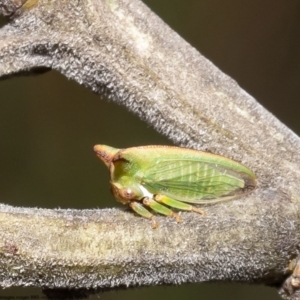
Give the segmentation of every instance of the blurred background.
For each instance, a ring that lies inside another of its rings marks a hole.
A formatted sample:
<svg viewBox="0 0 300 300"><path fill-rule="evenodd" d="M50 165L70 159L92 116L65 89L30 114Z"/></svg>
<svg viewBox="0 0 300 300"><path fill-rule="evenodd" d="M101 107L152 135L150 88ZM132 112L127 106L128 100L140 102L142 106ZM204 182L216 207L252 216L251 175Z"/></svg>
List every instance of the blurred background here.
<svg viewBox="0 0 300 300"><path fill-rule="evenodd" d="M85 88L55 72L51 71L39 76L31 77L18 77L0 81L0 202L18 206L34 206L46 208L99 208L119 206L109 191L108 173L105 167L95 156L92 149L95 144L102 143L120 148L138 145L157 144L173 144L170 140L154 131L150 126L122 107L104 100ZM296 133L300 133L299 103L300 95L300 4L298 0L281 1L267 0L263 1L227 0L223 1L209 0L143 0L148 6L185 39L221 69L232 77L249 93ZM174 299L247 299L279 299L276 290L271 288L241 284L192 284L175 287L143 288L125 291L104 293L100 298L107 299L163 299L167 297ZM0 295L14 296L43 297L39 289L25 288L0 289ZM0 19L0 25L4 27L6 20Z"/></svg>

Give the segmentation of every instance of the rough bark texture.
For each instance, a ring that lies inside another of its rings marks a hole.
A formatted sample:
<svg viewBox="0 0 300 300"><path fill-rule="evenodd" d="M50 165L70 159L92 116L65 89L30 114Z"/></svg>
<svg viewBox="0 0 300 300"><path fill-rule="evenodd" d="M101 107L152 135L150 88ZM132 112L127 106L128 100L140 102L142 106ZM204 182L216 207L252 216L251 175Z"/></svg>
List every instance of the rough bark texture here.
<svg viewBox="0 0 300 300"><path fill-rule="evenodd" d="M11 22L0 30L0 76L5 77L21 71L28 71L38 67L53 68L100 94L108 97L126 106L159 131L173 139L177 144L210 151L236 159L252 169L258 175L258 188L254 193L237 200L206 207L207 214L206 218L190 213L181 213L184 221L180 226L167 218L158 218L161 226L156 230L152 230L149 222L130 213L114 210L90 211L21 209L2 205L0 209L0 285L4 287L22 285L49 288L91 288L223 280L255 282L281 286L296 264L291 267L290 260L297 258L300 233L299 207L300 203L299 171L300 155L300 139L276 119L228 77L183 40L138 0L88 0L84 1L54 0L27 1L21 6L24 1L2 0L0 4L0 13L11 16ZM281 296L291 299L297 299L297 270L281 290Z"/></svg>

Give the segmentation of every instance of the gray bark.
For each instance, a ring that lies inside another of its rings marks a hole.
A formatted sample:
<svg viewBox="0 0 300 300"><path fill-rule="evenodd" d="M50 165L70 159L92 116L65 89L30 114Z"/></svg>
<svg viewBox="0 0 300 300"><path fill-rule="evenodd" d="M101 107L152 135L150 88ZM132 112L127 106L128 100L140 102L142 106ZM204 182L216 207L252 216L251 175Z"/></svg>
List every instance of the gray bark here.
<svg viewBox="0 0 300 300"><path fill-rule="evenodd" d="M280 294L287 299L297 299L297 269L290 262L297 257L300 232L299 212L300 198L299 180L300 144L299 138L238 86L236 82L223 73L169 28L139 0L88 0L84 1L52 0L28 1L22 7L22 2L2 0L0 4L0 13L11 16L11 22L0 30L0 76L4 77L20 72L26 72L38 67L52 68L98 93L124 105L179 145L210 151L235 159L247 166L258 175L258 187L255 192L236 200L205 207L207 217L191 213L182 213L183 223L179 225L169 218L157 217L161 227L153 231L148 221L137 217L131 213L118 210L48 210L0 206L0 283L1 287L25 285L47 288L93 288L209 281L240 281L282 286ZM294 269L294 274L284 283Z"/></svg>

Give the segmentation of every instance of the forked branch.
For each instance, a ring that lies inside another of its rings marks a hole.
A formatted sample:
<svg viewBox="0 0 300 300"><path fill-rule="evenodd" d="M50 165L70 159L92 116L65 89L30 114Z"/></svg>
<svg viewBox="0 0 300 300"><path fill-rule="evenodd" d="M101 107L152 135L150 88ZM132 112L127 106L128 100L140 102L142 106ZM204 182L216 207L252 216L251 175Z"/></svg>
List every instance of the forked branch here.
<svg viewBox="0 0 300 300"><path fill-rule="evenodd" d="M206 208L207 214L205 218L195 214L182 214L184 222L179 226L169 219L159 218L161 226L156 230L151 229L148 222L129 213L116 210L93 210L89 211L59 210L43 210L0 206L0 284L4 287L14 285L38 286L48 288L92 288L137 285L225 280L254 282L282 286L286 277L294 270L294 274L281 291L284 297L297 299L297 271L293 259L297 258L300 233L299 211L300 199L300 174L298 168L300 161L300 139L275 118L233 81L189 45L166 25L139 0L88 0L84 1L54 0L27 1L15 0L1 0L0 12L11 17L9 24L0 29L0 76L4 77L39 67L53 68L70 78L100 94L123 104L177 144L214 152L234 159L248 166L258 177L258 189L247 197Z"/></svg>

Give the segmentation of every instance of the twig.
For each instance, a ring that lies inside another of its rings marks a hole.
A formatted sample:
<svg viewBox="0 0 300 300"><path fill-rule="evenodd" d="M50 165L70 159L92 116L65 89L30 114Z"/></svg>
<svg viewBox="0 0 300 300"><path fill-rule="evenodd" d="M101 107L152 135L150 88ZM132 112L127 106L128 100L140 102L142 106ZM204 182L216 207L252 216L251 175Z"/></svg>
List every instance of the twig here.
<svg viewBox="0 0 300 300"><path fill-rule="evenodd" d="M280 286L295 267L289 269L289 262L297 257L300 233L299 210L300 194L299 185L300 139L269 113L231 79L224 74L183 40L138 0L88 0L84 1L50 0L31 1L22 7L23 1L4 0L0 4L0 13L11 16L11 22L0 30L0 76L4 77L22 71L29 71L37 67L53 68L100 94L108 97L126 106L162 133L173 139L177 144L210 151L236 159L252 169L258 176L258 189L248 196L234 201L207 207L207 217L182 213L184 221L180 226L169 219L161 218L159 230L152 230L148 222L131 214L117 210L87 211L59 210L40 210L0 206L0 284L4 287L13 285L38 286L48 288L93 288L223 280L254 282ZM297 286L290 282L289 288L281 289L282 296L293 300Z"/></svg>

